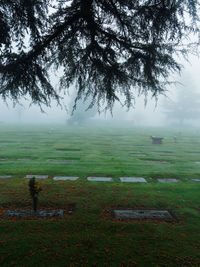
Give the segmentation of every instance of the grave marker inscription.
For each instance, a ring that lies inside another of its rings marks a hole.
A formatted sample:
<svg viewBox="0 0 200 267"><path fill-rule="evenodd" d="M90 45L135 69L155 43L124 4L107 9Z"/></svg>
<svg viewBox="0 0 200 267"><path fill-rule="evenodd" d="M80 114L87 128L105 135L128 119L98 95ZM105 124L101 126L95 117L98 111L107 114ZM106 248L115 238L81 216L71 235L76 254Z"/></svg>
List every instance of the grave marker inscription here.
<svg viewBox="0 0 200 267"><path fill-rule="evenodd" d="M145 178L141 177L120 177L121 182L133 182L146 183L147 182Z"/></svg>
<svg viewBox="0 0 200 267"><path fill-rule="evenodd" d="M176 183L180 181L176 179L175 179L158 179L159 182L164 183Z"/></svg>
<svg viewBox="0 0 200 267"><path fill-rule="evenodd" d="M0 175L0 179L8 179L13 177L10 175L2 175L1 177Z"/></svg>
<svg viewBox="0 0 200 267"><path fill-rule="evenodd" d="M79 179L79 177L67 177L61 176L57 176L53 178L53 180L58 181L66 181L67 180L74 181Z"/></svg>
<svg viewBox="0 0 200 267"><path fill-rule="evenodd" d="M200 179L191 179L191 181L196 182L200 182Z"/></svg>
<svg viewBox="0 0 200 267"><path fill-rule="evenodd" d="M39 210L36 212L35 212L32 210L7 210L3 215L3 217L54 217L54 216L58 217L62 217L64 212L63 210Z"/></svg>
<svg viewBox="0 0 200 267"><path fill-rule="evenodd" d="M145 210L129 209L119 210L116 209L111 211L111 216L117 218L117 219L128 220L149 220L147 219L156 220L165 220L163 221L173 220L175 219L172 215L168 210Z"/></svg>
<svg viewBox="0 0 200 267"><path fill-rule="evenodd" d="M87 177L87 180L90 181L107 182L112 181L114 180L110 177Z"/></svg>

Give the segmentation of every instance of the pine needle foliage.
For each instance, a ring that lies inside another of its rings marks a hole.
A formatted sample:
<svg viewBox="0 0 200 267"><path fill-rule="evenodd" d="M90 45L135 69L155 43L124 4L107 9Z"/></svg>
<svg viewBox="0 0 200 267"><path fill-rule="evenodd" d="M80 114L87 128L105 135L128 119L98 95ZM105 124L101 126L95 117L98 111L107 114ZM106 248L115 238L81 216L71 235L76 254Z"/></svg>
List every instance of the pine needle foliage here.
<svg viewBox="0 0 200 267"><path fill-rule="evenodd" d="M124 105L130 107L134 101L134 91L146 95L150 92L154 96L164 92L166 83L171 72L180 71L181 67L177 59L177 54L187 55L190 49L190 44L189 36L199 35L199 4L197 0L69 0L0 0L0 94L3 99L11 98L14 102L23 97L29 96L33 103L50 105L52 99L60 100L60 91L56 91L52 85L48 74L50 68L57 72L61 68L63 74L60 80L60 88L65 89L74 84L77 89L77 99L89 96L93 99L91 105L95 103L100 106L104 103L107 107L112 109L113 103L117 100L124 100ZM194 46L198 46L198 41Z"/></svg>

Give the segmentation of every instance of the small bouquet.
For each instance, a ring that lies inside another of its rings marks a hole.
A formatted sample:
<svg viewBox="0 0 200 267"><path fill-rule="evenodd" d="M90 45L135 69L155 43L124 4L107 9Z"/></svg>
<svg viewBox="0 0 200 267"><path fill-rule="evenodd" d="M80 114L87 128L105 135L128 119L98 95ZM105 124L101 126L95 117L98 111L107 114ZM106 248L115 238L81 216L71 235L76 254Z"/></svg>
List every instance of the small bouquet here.
<svg viewBox="0 0 200 267"><path fill-rule="evenodd" d="M39 192L43 191L42 190L42 189L39 185L37 181L36 182L35 177L34 177L30 179L29 184L29 188L30 194L33 200L33 208L35 212L37 211L38 197Z"/></svg>

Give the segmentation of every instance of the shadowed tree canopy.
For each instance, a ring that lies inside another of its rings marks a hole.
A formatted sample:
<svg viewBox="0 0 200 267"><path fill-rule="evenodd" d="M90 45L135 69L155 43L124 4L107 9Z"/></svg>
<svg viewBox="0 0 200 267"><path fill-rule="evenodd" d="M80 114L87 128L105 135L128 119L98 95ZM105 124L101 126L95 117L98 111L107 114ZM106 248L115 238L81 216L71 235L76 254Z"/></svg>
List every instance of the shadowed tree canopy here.
<svg viewBox="0 0 200 267"><path fill-rule="evenodd" d="M62 70L62 75L60 79L60 88L66 89L71 85L75 85L77 90L77 99L91 95L92 104L97 103L99 107L103 102L108 108L112 108L114 101L119 100L129 108L134 100L133 90L146 95L149 91L154 97L164 91L170 72L179 71L180 67L176 57L178 53L187 54L189 46L184 45L189 43L188 36L198 33L199 11L199 5L198 0L60 0L0 0L0 95L5 100L9 98L16 102L22 97L29 96L33 103L50 105L52 99L59 101L59 93L51 84L49 77L49 70L54 71Z"/></svg>

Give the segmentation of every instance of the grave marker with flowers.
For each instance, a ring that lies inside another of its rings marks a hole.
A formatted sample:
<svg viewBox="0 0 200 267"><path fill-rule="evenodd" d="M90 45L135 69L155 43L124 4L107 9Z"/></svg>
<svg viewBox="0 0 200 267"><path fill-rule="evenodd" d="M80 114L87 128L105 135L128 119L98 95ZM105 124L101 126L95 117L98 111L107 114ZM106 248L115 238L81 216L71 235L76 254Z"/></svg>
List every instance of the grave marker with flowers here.
<svg viewBox="0 0 200 267"><path fill-rule="evenodd" d="M33 208L34 212L37 212L38 202L38 197L39 193L43 190L42 189L39 184L36 180L34 176L33 178L30 179L29 184L29 188L30 194L33 200Z"/></svg>

